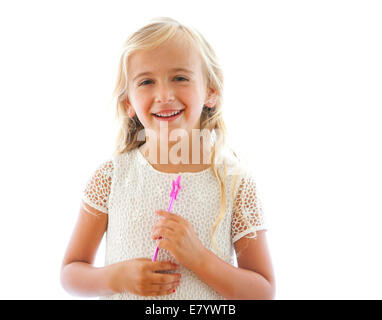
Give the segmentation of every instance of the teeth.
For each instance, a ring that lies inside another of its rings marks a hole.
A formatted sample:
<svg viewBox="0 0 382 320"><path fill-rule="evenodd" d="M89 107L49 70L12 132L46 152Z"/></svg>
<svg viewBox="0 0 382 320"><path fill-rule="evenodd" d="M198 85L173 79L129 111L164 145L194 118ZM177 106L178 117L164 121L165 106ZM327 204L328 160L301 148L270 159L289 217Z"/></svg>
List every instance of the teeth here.
<svg viewBox="0 0 382 320"><path fill-rule="evenodd" d="M172 113L167 113L155 114L156 116L163 117L169 117L177 114L180 113L180 109L179 111L171 112Z"/></svg>

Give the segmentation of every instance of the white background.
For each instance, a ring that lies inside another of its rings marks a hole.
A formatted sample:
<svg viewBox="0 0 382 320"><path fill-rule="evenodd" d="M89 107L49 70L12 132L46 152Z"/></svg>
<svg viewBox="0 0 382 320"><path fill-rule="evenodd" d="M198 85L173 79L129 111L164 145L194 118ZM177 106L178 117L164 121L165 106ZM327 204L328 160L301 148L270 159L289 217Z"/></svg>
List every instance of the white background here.
<svg viewBox="0 0 382 320"><path fill-rule="evenodd" d="M382 181L381 121L382 93L382 7L380 1L145 1L2 1L0 5L0 96L1 164L0 299L78 299L63 291L59 279L61 262L78 214L82 189L95 168L112 154L116 132L115 111L111 98L121 46L128 35L154 16L168 16L195 27L205 36L217 53L225 74L225 116L232 142L249 161L254 172L270 228L267 234L277 281L276 299L381 299L382 275L381 241L382 209L381 201ZM98 254L96 264L102 267L104 256L104 242Z"/></svg>

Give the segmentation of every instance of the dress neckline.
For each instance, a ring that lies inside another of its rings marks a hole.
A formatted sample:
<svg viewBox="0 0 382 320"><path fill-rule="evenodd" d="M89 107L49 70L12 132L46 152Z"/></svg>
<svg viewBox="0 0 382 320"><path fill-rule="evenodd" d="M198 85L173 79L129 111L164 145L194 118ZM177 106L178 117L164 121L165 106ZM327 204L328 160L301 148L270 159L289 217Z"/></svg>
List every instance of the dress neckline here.
<svg viewBox="0 0 382 320"><path fill-rule="evenodd" d="M154 168L144 156L139 149L139 147L138 146L135 150L139 162L146 166L152 171L158 174L166 175L171 176L180 175L189 175L187 176L196 175L200 175L205 174L212 170L212 166L209 166L208 168L201 171L193 172L180 172L182 171L175 173L163 172L158 170Z"/></svg>

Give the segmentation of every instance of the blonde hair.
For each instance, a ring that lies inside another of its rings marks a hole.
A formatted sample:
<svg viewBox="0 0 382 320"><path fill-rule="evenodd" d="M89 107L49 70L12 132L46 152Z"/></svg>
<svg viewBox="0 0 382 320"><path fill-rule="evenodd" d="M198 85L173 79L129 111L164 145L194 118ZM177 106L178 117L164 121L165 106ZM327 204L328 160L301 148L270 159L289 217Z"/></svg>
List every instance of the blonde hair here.
<svg viewBox="0 0 382 320"><path fill-rule="evenodd" d="M226 209L226 195L225 191L227 170L225 162L223 160L223 172L219 171L216 164L218 157L216 145L220 145L224 146L226 141L226 127L222 117L223 78L223 74L214 51L207 41L198 31L191 27L183 25L171 18L165 17L159 17L153 19L147 24L135 32L125 41L119 63L116 85L112 96L116 98L116 118L119 124L114 155L118 155L141 146L146 142L138 139L138 135L144 128L136 114L132 119L127 115L126 100L128 97L128 73L127 69L128 59L130 55L139 50L146 49L153 49L159 46L166 41L172 39L175 35L180 33L191 44L197 49L201 58L207 87L217 92L217 98L215 106L212 108L203 107L200 119L200 130L206 129L211 133L216 130L219 132L218 139L212 147L210 163L213 170L219 182L221 197L221 207L220 212L214 225L211 232L211 238L214 248L218 251L214 235L219 224L224 217ZM234 185L236 186L237 178L237 174Z"/></svg>

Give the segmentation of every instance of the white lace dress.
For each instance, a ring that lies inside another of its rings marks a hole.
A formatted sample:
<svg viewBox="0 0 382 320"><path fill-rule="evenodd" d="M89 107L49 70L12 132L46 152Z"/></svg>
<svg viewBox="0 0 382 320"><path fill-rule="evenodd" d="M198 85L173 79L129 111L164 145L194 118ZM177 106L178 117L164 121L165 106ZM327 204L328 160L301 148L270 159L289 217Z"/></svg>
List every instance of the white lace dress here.
<svg viewBox="0 0 382 320"><path fill-rule="evenodd" d="M200 172L174 173L163 173L153 168L137 147L102 163L95 171L88 181L84 190L82 200L95 209L108 214L108 225L106 233L105 266L126 260L144 257L152 259L154 254L157 242L152 239L152 228L159 218L154 211L158 209L167 210L169 205L172 182L180 173L181 177L180 183L181 188L172 205L171 212L181 216L192 224L203 245L228 263L234 264L234 250L233 243L244 236L256 236L256 231L266 229L261 202L257 195L255 183L251 175L240 175L235 186L232 174L226 177L226 212L216 231L215 236L219 251L214 250L211 239L211 230L220 212L221 199L219 183L211 167ZM175 293L163 296L144 297L128 293L124 293L101 297L101 299L150 299L155 300L176 299L180 300L197 299L225 299L221 295L202 281L191 271L181 266L176 270L182 274L181 282ZM157 261L175 260L167 250L160 249L157 257Z"/></svg>

